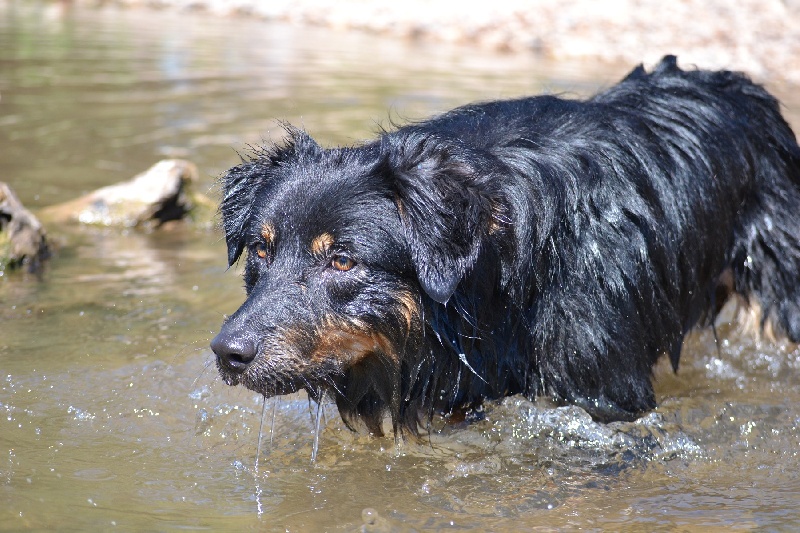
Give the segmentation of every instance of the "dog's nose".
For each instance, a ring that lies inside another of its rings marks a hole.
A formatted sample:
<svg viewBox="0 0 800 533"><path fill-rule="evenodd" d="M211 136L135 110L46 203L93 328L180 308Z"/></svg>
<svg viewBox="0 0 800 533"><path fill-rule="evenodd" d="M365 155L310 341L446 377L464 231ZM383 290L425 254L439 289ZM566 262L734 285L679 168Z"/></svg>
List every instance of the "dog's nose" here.
<svg viewBox="0 0 800 533"><path fill-rule="evenodd" d="M226 368L239 373L244 372L251 362L255 359L257 352L256 345L249 340L240 336L231 335L230 333L223 331L218 334L211 342L210 346L216 355L219 363Z"/></svg>

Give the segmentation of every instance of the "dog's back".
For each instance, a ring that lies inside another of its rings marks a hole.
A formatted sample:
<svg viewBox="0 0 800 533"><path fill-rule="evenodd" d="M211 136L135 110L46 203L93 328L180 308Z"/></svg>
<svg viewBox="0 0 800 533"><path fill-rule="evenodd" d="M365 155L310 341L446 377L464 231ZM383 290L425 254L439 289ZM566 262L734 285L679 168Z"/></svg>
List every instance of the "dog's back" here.
<svg viewBox="0 0 800 533"><path fill-rule="evenodd" d="M545 392L582 405L601 418L620 418L655 406L650 379L652 364L665 351L677 369L684 334L702 320L712 320L730 294L736 293L759 314L760 326L800 342L800 216L800 152L791 129L780 114L778 100L742 74L726 71L679 70L674 57L666 57L650 74L639 66L617 85L584 102L544 96L469 105L389 135L403 140L438 139L462 160L479 159L474 153L488 154L503 171L493 173L507 199L515 253L507 268L505 290L524 308L520 331L507 333L514 341L497 349L524 359L517 367L529 370L533 359L537 373L505 378L504 387L514 390ZM468 296L459 299L467 314L482 314ZM458 322L458 311L451 309L449 321Z"/></svg>

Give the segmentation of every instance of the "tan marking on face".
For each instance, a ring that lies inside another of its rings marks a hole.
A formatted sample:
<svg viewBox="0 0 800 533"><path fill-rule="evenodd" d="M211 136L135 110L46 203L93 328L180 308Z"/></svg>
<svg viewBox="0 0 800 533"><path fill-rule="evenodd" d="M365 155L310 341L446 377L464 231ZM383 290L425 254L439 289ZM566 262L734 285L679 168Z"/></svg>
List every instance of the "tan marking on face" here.
<svg viewBox="0 0 800 533"><path fill-rule="evenodd" d="M326 232L321 234L313 239L311 243L311 251L316 255L325 255L334 243L334 240L332 235Z"/></svg>
<svg viewBox="0 0 800 533"><path fill-rule="evenodd" d="M328 321L318 329L319 340L314 347L308 357L312 361L320 361L334 357L340 365L351 366L374 354L381 354L393 360L397 360L397 356L390 341L382 334L365 331L361 331L343 324L338 324Z"/></svg>
<svg viewBox="0 0 800 533"><path fill-rule="evenodd" d="M275 229L273 225L269 223L263 223L261 230L261 236L263 237L267 244L271 244L274 240L276 235Z"/></svg>
<svg viewBox="0 0 800 533"><path fill-rule="evenodd" d="M407 332L410 332L414 324L414 321L421 315L419 303L410 292L402 292L397 295L397 299L400 305L400 312L405 319L406 320Z"/></svg>

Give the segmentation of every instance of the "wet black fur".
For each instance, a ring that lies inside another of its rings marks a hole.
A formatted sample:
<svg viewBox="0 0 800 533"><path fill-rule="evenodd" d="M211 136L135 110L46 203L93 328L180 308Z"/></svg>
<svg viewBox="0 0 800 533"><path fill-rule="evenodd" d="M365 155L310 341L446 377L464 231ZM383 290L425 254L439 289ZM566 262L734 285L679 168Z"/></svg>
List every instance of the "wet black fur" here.
<svg viewBox="0 0 800 533"><path fill-rule="evenodd" d="M463 106L433 119L399 128L361 146L323 149L304 133L290 128L287 143L262 149L224 175L221 211L231 265L247 250L245 277L248 298L213 342L223 377L269 396L306 388L316 398L330 393L348 425L362 419L372 431L380 432L380 420L388 411L395 429L416 432L420 419L435 411L448 411L511 394L546 395L582 406L599 420L632 419L656 406L650 370L663 353L677 369L683 337L694 326L708 323L731 292L763 308L763 316L792 341L800 341L800 151L774 97L739 73L678 69L674 57L666 57L650 74L639 66L615 86L585 101L544 96ZM352 365L332 353L322 361L310 362L306 353L330 328L330 319L361 331L379 332L392 342ZM337 248L322 258L309 253L305 243L325 231L334 236ZM277 238L263 261L255 252L264 220L276 225ZM409 293L419 306L410 325L403 316L397 295ZM331 253L351 257L357 265L346 273L330 268Z"/></svg>

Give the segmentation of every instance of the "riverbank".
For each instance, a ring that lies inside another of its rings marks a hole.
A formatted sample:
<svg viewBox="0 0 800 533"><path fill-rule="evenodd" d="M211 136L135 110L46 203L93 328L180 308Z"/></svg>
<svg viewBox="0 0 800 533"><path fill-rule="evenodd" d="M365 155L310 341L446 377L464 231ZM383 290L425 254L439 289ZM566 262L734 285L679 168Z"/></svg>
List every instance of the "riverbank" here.
<svg viewBox="0 0 800 533"><path fill-rule="evenodd" d="M668 3L658 0L615 0L608 2L589 0L558 2L551 0L508 0L501 2L462 0L457 4L443 0L406 0L399 2L384 0L271 0L267 2L256 0L107 0L101 3L174 9L204 10L217 15L242 15L301 24L353 29L422 40L455 42L510 51L535 53L551 59L587 59L613 63L653 63L666 53L678 54L683 64L695 64L707 68L728 68L745 71L757 78L800 84L800 0L676 0ZM98 0L76 0L88 4L97 4Z"/></svg>

